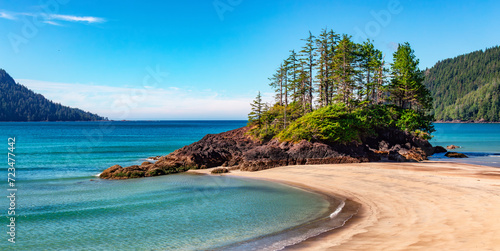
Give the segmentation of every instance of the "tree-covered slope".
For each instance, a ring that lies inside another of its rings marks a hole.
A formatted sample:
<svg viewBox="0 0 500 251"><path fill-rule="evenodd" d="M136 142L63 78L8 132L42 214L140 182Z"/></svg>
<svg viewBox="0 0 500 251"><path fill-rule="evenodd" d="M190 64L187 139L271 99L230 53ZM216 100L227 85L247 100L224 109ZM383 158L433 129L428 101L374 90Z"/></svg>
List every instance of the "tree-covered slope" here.
<svg viewBox="0 0 500 251"><path fill-rule="evenodd" d="M74 108L72 108L58 104L46 99L43 95L37 94L20 84L16 83L12 77L2 69L0 69L0 121L90 121L103 120L106 119L97 115Z"/></svg>
<svg viewBox="0 0 500 251"><path fill-rule="evenodd" d="M434 99L434 111L436 120L491 121L500 121L500 47L496 46L488 49L474 52L438 62L436 65L426 71L425 85L431 92Z"/></svg>

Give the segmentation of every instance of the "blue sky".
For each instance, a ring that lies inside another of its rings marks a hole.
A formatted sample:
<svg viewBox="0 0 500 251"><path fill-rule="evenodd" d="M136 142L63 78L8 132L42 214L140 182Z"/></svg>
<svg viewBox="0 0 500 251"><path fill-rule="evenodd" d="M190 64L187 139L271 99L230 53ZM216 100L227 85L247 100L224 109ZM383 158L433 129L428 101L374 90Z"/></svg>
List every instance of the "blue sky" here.
<svg viewBox="0 0 500 251"><path fill-rule="evenodd" d="M397 43L410 42L421 62L421 68L430 67L439 60L499 44L500 36L499 1L398 1L394 0L374 1L278 0L274 1L250 0L109 1L45 0L37 1L15 0L0 0L0 68L4 68L19 82L57 102L95 112L113 119L245 119L249 109L249 104L260 89L269 101L271 93L267 80L283 59L287 57L291 49L299 50L309 30L316 34L324 27L332 28L338 33L349 33L359 42L363 36L373 39L376 47L383 51L389 62Z"/></svg>

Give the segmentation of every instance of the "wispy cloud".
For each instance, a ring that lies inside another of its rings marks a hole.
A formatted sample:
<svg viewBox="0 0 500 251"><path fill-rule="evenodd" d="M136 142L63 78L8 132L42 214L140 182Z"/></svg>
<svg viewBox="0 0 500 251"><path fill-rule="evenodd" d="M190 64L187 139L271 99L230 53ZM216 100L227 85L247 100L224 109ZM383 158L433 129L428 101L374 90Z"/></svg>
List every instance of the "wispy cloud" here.
<svg viewBox="0 0 500 251"><path fill-rule="evenodd" d="M0 18L12 20L16 20L16 17L13 15L9 13L4 11L0 11Z"/></svg>
<svg viewBox="0 0 500 251"><path fill-rule="evenodd" d="M107 21L105 18L89 16L64 15L58 14L37 13L17 12L11 12L3 10L0 10L0 18L4 19L13 20L20 20L20 17L35 17L39 17L43 20L42 22L50 25L63 26L57 21L70 22L78 22L90 24L95 23L103 23Z"/></svg>
<svg viewBox="0 0 500 251"><path fill-rule="evenodd" d="M75 107L117 120L124 119L149 119L153 120L170 119L246 119L246 115L250 110L250 103L254 97L253 93L246 96L230 97L222 96L218 92L210 90L199 90L175 87L156 88L140 87L116 87L100 85L93 85L60 83L23 79L15 80L51 100L68 106Z"/></svg>
<svg viewBox="0 0 500 251"><path fill-rule="evenodd" d="M62 24L52 21L48 20L42 22L44 23L56 26L62 26Z"/></svg>
<svg viewBox="0 0 500 251"><path fill-rule="evenodd" d="M53 14L51 15L47 15L48 19L55 20L67 21L74 22L78 22L97 23L102 23L107 21L104 18L88 16L79 16L65 15Z"/></svg>

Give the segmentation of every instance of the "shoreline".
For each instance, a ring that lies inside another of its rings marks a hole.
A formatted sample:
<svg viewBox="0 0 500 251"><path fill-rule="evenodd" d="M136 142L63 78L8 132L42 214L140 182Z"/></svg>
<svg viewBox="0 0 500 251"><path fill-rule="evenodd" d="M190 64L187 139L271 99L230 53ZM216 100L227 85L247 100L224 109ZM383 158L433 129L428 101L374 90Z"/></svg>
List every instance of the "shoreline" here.
<svg viewBox="0 0 500 251"><path fill-rule="evenodd" d="M464 121L459 120L455 121L434 121L433 123L451 124L496 124L500 123L500 121Z"/></svg>
<svg viewBox="0 0 500 251"><path fill-rule="evenodd" d="M234 178L260 180L269 182L278 183L318 195L324 198L329 204L328 210L320 216L304 223L293 227L245 241L235 243L225 246L219 248L223 250L241 250L248 246L254 250L257 243L259 250L278 250L287 249L299 244L307 240L337 229L344 227L358 212L362 208L360 204L338 194L333 193L329 191L318 189L315 187L289 181L279 181L262 177L246 177L238 175L232 175L235 171L223 174ZM218 167L206 169L192 169L186 172L187 174L210 175L220 175L210 173L211 170ZM311 235L313 230L320 231ZM303 236L306 231L310 236ZM279 241L275 243L272 243L271 240ZM268 246L265 244L274 244L275 245ZM291 236L295 240L290 240ZM239 172L247 172L245 171L238 171ZM261 246L258 245L260 241Z"/></svg>
<svg viewBox="0 0 500 251"><path fill-rule="evenodd" d="M457 249L493 249L500 246L500 224L500 194L497 190L500 186L500 169L491 167L440 161L427 161L415 163L390 163L376 162L356 164L318 165L286 166L255 172L230 171L229 176L254 178L283 183L301 188L313 188L314 191L340 198L348 199L361 205L357 214L353 215L343 226L307 239L285 249L290 250L323 250L333 248L344 250L360 249L381 250L393 249L400 250ZM209 173L209 169L192 171L198 173Z"/></svg>

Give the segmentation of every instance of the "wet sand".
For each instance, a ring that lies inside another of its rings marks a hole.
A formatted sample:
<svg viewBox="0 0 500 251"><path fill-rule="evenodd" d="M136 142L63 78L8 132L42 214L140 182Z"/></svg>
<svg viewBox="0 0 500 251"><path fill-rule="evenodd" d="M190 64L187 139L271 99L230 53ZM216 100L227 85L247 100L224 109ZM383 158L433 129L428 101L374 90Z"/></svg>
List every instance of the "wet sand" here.
<svg viewBox="0 0 500 251"><path fill-rule="evenodd" d="M415 163L379 163L287 166L256 172L231 171L230 175L271 180L313 189L324 193L351 200L361 205L358 213L341 228L322 234L287 249L292 250L500 250L500 169L496 168L446 162L428 162ZM210 169L194 171L208 174Z"/></svg>

